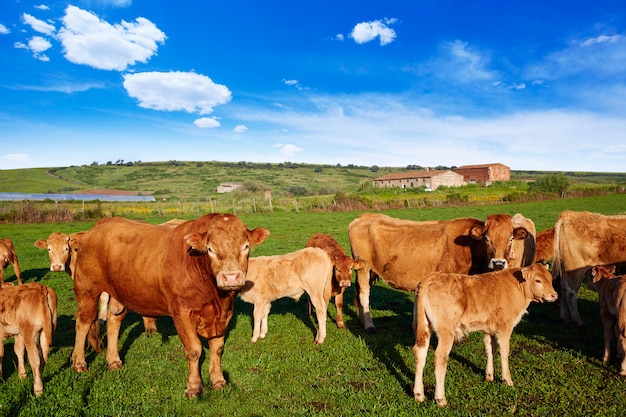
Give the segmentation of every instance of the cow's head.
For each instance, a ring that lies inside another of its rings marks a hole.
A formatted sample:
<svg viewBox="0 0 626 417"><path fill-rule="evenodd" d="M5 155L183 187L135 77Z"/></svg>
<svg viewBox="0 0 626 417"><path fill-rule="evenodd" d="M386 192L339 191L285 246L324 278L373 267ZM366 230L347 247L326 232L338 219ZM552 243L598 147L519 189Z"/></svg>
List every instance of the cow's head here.
<svg viewBox="0 0 626 417"><path fill-rule="evenodd" d="M527 229L523 227L514 227L512 220L510 215L503 214L501 215L489 215L483 225L476 225L471 228L469 234L474 240L484 241L486 255L488 260L488 268L492 270L501 270L508 267L508 263L507 259L511 249L513 241L517 239L525 239L528 235Z"/></svg>
<svg viewBox="0 0 626 417"><path fill-rule="evenodd" d="M549 271L547 266L539 263L535 263L530 266L518 269L514 274L524 289L527 298L537 302L552 302L558 300L558 295L552 284L552 275Z"/></svg>
<svg viewBox="0 0 626 417"><path fill-rule="evenodd" d="M603 279L610 279L617 278L616 274L615 276L616 266L614 265L606 266L600 265L592 267L591 271L592 277L592 283L594 285Z"/></svg>
<svg viewBox="0 0 626 417"><path fill-rule="evenodd" d="M46 239L40 239L35 242L34 246L40 249L48 251L50 266L50 271L58 272L66 270L66 264L70 258L71 254L70 241L70 236L64 233L54 232Z"/></svg>
<svg viewBox="0 0 626 417"><path fill-rule="evenodd" d="M215 278L218 288L225 290L237 290L243 287L248 267L248 261L250 250L255 246L263 242L270 235L269 230L262 228L249 230L237 216L231 215L216 215L211 218L206 231L200 232L192 232L185 235L184 239L189 246L191 251L207 254L212 274Z"/></svg>
<svg viewBox="0 0 626 417"><path fill-rule="evenodd" d="M334 267L334 276L336 280L340 287L348 287L351 285L352 275L352 270L358 270L362 268L364 264L362 261L354 261L351 257L347 256L334 256L332 260Z"/></svg>

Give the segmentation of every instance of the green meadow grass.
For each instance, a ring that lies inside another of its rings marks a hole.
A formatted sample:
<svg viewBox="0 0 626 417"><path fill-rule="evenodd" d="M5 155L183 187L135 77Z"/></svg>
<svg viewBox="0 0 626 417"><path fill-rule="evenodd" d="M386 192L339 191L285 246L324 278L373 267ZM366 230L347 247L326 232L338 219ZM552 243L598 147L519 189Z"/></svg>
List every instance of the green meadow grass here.
<svg viewBox="0 0 626 417"><path fill-rule="evenodd" d="M14 240L25 282L39 281L55 289L59 297L59 320L50 356L44 371L44 394L37 399L32 393L32 374L24 381L18 380L12 339L5 340L4 380L0 382L0 416L424 416L482 416L486 415L553 416L622 416L626 407L626 380L617 375L618 363L602 364L602 331L596 294L583 284L579 302L584 325L579 328L559 321L559 304L531 304L529 312L515 329L511 343L510 364L515 387L484 381L485 354L481 334L475 333L451 351L446 382L448 409L439 409L434 402L433 350L429 354L425 371L426 401L420 404L413 401L412 386L414 376L412 320L412 294L395 290L380 282L372 287L372 311L378 334L366 335L352 303L354 285L348 289L344 309L347 329L336 329L334 305L329 306L328 336L322 346L313 345L317 325L314 317L308 317L305 300L281 299L272 304L267 338L251 345L252 306L238 299L226 341L222 363L229 386L195 399L185 399L187 367L183 349L170 317L158 318L158 334L145 336L140 317L130 313L123 323L119 346L124 368L108 372L104 355L87 354L89 370L81 375L70 369L74 334L75 303L71 280L66 274L49 272L47 254L33 246L34 241L54 231L72 232L89 229L94 222L29 224L0 224L0 235ZM267 227L272 235L253 251L253 256L285 253L302 248L312 233L321 232L333 234L349 253L347 226L360 212L305 212L241 215L248 227ZM593 211L608 214L626 214L626 194L600 197L547 201L535 203L384 211L395 217L418 220L472 216L483 218L492 213L521 213L535 221L538 231L552 226L564 209ZM208 385L207 351L202 363L202 373ZM11 265L6 270L7 281L15 281ZM144 218L153 223L163 222L164 218ZM499 361L496 357L496 378L500 376Z"/></svg>

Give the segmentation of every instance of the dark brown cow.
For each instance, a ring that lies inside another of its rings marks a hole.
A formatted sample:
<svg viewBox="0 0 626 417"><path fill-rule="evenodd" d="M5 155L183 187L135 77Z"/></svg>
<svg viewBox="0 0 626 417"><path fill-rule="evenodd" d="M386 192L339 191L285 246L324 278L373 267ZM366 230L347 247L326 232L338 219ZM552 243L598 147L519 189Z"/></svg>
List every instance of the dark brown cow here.
<svg viewBox="0 0 626 417"><path fill-rule="evenodd" d="M305 247L315 247L320 248L326 251L330 257L333 264L332 290L331 294L334 298L337 314L336 323L338 328L345 328L345 324L342 312L345 289L351 285L352 275L352 271L360 269L363 265L363 263L347 256L344 250L330 234L317 233L307 241Z"/></svg>
<svg viewBox="0 0 626 417"><path fill-rule="evenodd" d="M617 356L622 358L619 375L626 376L626 356L624 353L626 350L626 276L615 276L615 266L594 266L592 269L592 285L599 294L600 313L603 326L604 346L603 362L606 363L610 360L611 354L611 342L613 333L615 333L617 340Z"/></svg>
<svg viewBox="0 0 626 417"><path fill-rule="evenodd" d="M366 331L371 333L376 331L369 309L370 277L371 271L394 288L412 292L421 279L433 272L447 272L467 274L474 274L507 268L513 241L517 239L525 240L529 233L524 227L514 227L510 214L491 215L484 221L473 218L462 218L445 221L428 221L420 222L393 218L382 214L366 213L351 222L349 226L349 235L353 258L365 264L357 273L357 306Z"/></svg>
<svg viewBox="0 0 626 417"><path fill-rule="evenodd" d="M269 231L261 227L250 231L236 215L210 214L174 227L164 227L117 218L102 219L81 238L76 267L74 286L77 301L76 324L76 338L72 356L73 368L80 373L86 371L85 342L90 326L97 325L96 316L99 293L106 291L117 302L115 310L110 307L107 319L107 362L111 370L122 366L117 344L121 322L129 309L147 317L171 316L185 350L188 363L188 379L185 394L190 398L204 392L199 366L202 346L199 336L208 339L210 354L210 379L214 390L226 386L221 364L226 330L232 316L235 298L240 289L244 286L250 249L267 239Z"/></svg>
<svg viewBox="0 0 626 417"><path fill-rule="evenodd" d="M37 397L43 393L43 386L42 373L49 354L49 348L57 322L57 295L53 289L37 283L30 283L16 286L9 286L3 285L0 291L0 378L2 378L2 360L4 356L4 340L10 336L14 336L14 348L18 362L18 376L21 380L27 378L24 357L24 349L26 349L29 363L33 373L33 381L34 393Z"/></svg>
<svg viewBox="0 0 626 417"><path fill-rule="evenodd" d="M555 225L554 238L554 251L552 267L554 279L560 278L562 292L561 303L561 318L566 321L570 320L579 325L583 324L578 308L577 299L578 290L585 276L590 270L592 266L601 265L621 264L626 262L626 216L607 216L595 213L587 212L564 211L560 215Z"/></svg>
<svg viewBox="0 0 626 417"><path fill-rule="evenodd" d="M484 341L487 360L485 375L487 381L494 381L493 351L496 347L496 339L500 349L502 378L507 385L513 386L508 361L511 334L531 302L555 301L558 297L552 285L552 277L546 266L537 264L521 268L512 268L473 276L457 274L435 273L428 276L418 285L415 300L413 325L416 337L416 342L413 348L416 366L414 388L415 401L424 402L423 371L427 356L431 332L436 333L438 341L434 359L436 384L434 397L438 405L442 407L447 406L444 384L449 354L455 341L461 339L470 332L479 331L484 332Z"/></svg>
<svg viewBox="0 0 626 417"><path fill-rule="evenodd" d="M0 283L4 283L5 278L4 275L4 271L10 263L13 265L15 275L19 284L22 284L21 277L21 273L18 258L15 251L12 241L8 238L0 238Z"/></svg>
<svg viewBox="0 0 626 417"><path fill-rule="evenodd" d="M536 262L546 263L553 260L554 246L554 229L553 227L542 231L537 234L536 242L535 261Z"/></svg>

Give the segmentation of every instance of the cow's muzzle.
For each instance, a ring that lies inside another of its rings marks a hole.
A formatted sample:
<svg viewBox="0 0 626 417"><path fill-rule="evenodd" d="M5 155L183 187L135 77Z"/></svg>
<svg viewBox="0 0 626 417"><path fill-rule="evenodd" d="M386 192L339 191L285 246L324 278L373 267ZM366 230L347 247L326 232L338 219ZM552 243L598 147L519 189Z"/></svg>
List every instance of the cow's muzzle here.
<svg viewBox="0 0 626 417"><path fill-rule="evenodd" d="M507 268L507 261L504 259L492 259L489 265L489 269L496 271L501 270Z"/></svg>
<svg viewBox="0 0 626 417"><path fill-rule="evenodd" d="M231 272L220 272L217 277L217 284L218 288L225 290L239 290L244 286L245 282L245 274L241 271L233 271Z"/></svg>

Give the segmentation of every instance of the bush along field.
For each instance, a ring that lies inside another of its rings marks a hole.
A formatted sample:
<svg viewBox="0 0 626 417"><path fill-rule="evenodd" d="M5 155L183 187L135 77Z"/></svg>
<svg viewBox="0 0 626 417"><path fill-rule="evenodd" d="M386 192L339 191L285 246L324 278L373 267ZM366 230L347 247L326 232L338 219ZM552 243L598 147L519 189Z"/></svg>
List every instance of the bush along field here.
<svg viewBox="0 0 626 417"><path fill-rule="evenodd" d="M10 237L17 249L24 282L40 282L55 289L59 297L58 325L44 373L44 394L35 398L30 369L26 380L19 380L12 337L4 341L3 379L0 383L0 416L249 416L413 416L430 415L453 416L515 415L524 416L622 416L626 407L626 379L618 376L619 361L602 364L603 341L597 294L584 284L579 293L579 304L584 323L580 328L559 320L559 303L533 304L513 332L509 362L515 387L510 387L500 381L499 355L495 357L496 381L487 383L484 378L485 354L481 333L474 333L451 350L446 381L447 409L441 409L434 403L433 337L424 373L426 401L418 404L413 397L414 364L412 323L413 295L378 282L372 286L371 307L378 334L365 334L353 304L354 284L347 289L344 310L346 330L335 327L335 306L330 303L326 339L320 347L313 343L317 326L315 316L308 316L305 300L280 299L272 304L267 337L252 345L252 306L238 299L226 339L222 363L229 386L191 400L184 397L188 363L170 317L157 318L158 333L149 336L144 333L141 317L132 313L124 319L119 345L123 368L109 372L104 354L87 351L88 371L80 374L71 369L71 355L74 342L76 305L71 277L62 272L50 272L47 253L33 246L35 241L55 231L75 232L89 229L96 221L0 225L0 237ZM538 231L553 226L561 210L586 210L606 214L626 214L626 194L594 197L492 205L386 210L384 214L412 220L445 219L470 216L484 219L489 214L518 212L534 220ZM271 236L253 251L252 256L282 254L303 248L307 240L316 232L330 233L350 253L346 227L363 211L244 214L240 216L250 228L263 227L270 229ZM209 387L208 348L206 341L201 370L205 386ZM13 266L7 266L6 281L15 281ZM159 216L140 218L154 224L166 220Z"/></svg>

